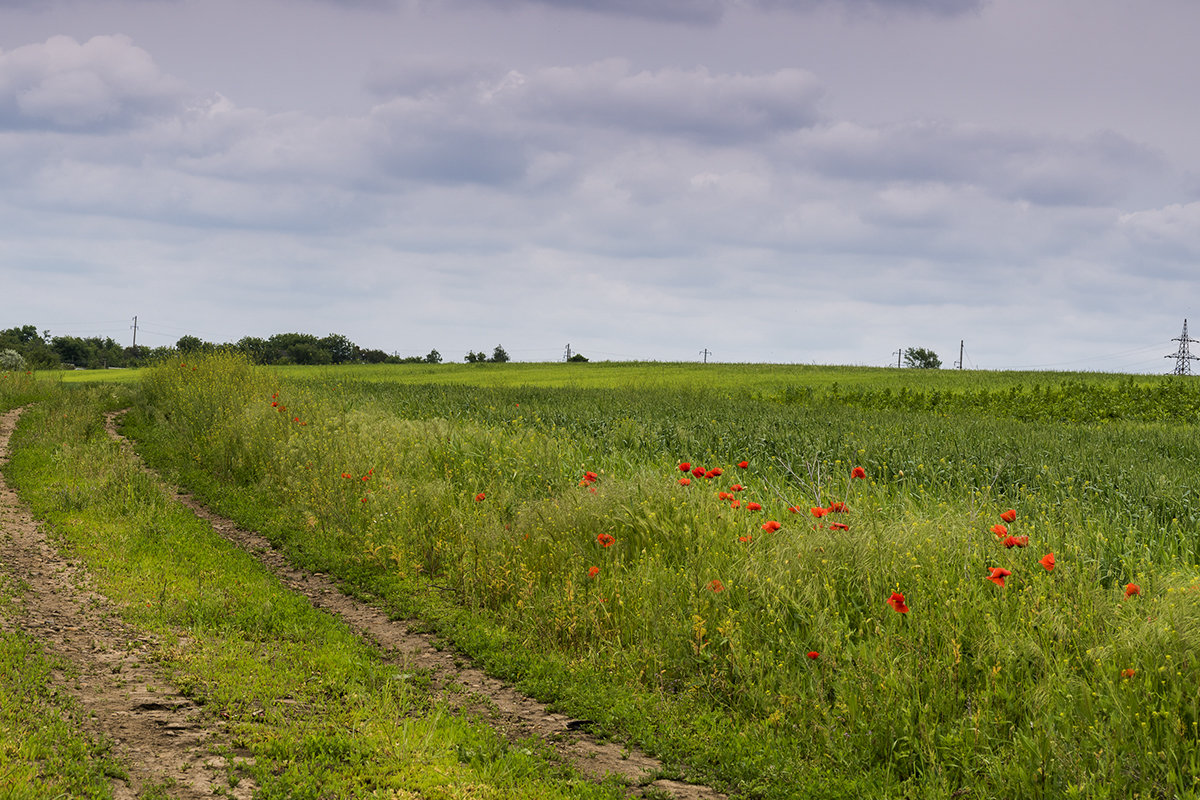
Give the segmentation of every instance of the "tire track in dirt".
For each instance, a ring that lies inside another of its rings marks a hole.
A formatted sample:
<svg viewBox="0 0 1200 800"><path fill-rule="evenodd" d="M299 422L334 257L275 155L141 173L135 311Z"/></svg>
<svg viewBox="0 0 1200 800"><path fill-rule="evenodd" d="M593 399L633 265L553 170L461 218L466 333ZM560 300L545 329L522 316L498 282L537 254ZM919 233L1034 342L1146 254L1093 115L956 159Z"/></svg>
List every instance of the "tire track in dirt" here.
<svg viewBox="0 0 1200 800"><path fill-rule="evenodd" d="M680 800L725 800L726 796L710 787L653 777L662 770L661 762L636 750L616 743L598 741L579 729L587 723L548 710L546 706L476 668L462 665L466 657L435 646L432 636L411 631L404 621L391 620L383 611L343 594L333 580L321 573L311 573L297 568L263 536L239 527L232 521L216 514L186 493L174 490L174 498L211 525L216 533L251 554L289 588L309 599L313 606L341 618L347 625L381 649L391 662L428 671L434 676L434 689L462 711L478 714L511 740L535 736L550 745L561 758L581 773L599 780L616 774L633 786L653 789ZM116 430L121 411L106 414L106 426L109 433L133 453L128 441Z"/></svg>
<svg viewBox="0 0 1200 800"><path fill-rule="evenodd" d="M0 474L0 567L29 588L15 600L18 610L13 619L0 619L0 625L12 630L14 626L39 641L44 651L71 664L73 675L55 673L56 686L80 702L89 732L111 740L129 778L113 780L113 795L119 800L132 799L148 787L159 786L172 796L184 800L213 797L216 793L247 800L256 787L245 774L232 789L228 780L229 762L212 752L212 744L227 741L221 722L206 718L201 709L166 683L149 660L158 643L129 628L116 617L107 598L94 589L84 567L65 556L47 536ZM0 465L7 464L10 438L22 410L17 409L0 416Z"/></svg>

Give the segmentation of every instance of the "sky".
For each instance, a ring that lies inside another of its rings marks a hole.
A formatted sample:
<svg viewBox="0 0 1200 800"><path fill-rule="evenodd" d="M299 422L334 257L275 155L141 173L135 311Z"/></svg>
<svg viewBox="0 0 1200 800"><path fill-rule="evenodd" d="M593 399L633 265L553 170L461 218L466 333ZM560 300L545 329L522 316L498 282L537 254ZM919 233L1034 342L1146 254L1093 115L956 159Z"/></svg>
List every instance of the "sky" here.
<svg viewBox="0 0 1200 800"><path fill-rule="evenodd" d="M344 335L361 346L406 356L438 350L448 362L501 344L516 361L560 361L568 348L593 360L712 361L888 366L907 347L924 347L969 369L1033 369L1168 373L1186 317L1200 338L1200 103L1195 102L1200 4L1193 0L0 0L0 329L31 323L56 335L103 336L138 345L169 346L186 334L216 343L288 332Z"/></svg>

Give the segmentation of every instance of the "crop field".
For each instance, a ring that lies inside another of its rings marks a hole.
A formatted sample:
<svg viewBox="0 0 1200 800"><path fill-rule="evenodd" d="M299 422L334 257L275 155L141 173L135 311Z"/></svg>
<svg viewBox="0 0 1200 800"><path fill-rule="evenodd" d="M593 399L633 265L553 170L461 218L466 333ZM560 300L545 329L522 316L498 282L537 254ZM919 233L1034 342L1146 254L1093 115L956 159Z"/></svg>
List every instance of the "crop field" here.
<svg viewBox="0 0 1200 800"><path fill-rule="evenodd" d="M60 403L63 417L82 413L79 431L95 427L101 410L130 404L124 428L150 466L218 511L264 534L297 564L338 578L345 590L432 630L492 673L609 737L659 757L670 773L744 798L1194 797L1200 776L1200 385L1187 378L1050 373L1003 373L752 365L610 364L503 364L262 369L219 355L155 367L118 384L54 385L13 375L3 405ZM184 606L169 612L164 582L157 625L177 625ZM61 480L45 515L75 501Z"/></svg>

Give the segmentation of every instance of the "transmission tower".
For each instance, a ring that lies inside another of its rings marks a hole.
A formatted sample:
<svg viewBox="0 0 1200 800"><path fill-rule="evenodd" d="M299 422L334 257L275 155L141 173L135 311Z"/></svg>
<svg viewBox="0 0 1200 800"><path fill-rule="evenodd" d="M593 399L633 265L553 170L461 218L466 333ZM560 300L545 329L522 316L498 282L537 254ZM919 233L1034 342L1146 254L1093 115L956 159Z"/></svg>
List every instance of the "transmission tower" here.
<svg viewBox="0 0 1200 800"><path fill-rule="evenodd" d="M1200 356L1191 355L1189 349L1189 343L1200 343L1200 341L1188 337L1187 321L1185 318L1181 336L1171 340L1179 342L1179 348L1175 354L1164 356L1166 358L1176 358L1176 364L1172 374L1181 375L1191 375L1191 360L1200 360Z"/></svg>

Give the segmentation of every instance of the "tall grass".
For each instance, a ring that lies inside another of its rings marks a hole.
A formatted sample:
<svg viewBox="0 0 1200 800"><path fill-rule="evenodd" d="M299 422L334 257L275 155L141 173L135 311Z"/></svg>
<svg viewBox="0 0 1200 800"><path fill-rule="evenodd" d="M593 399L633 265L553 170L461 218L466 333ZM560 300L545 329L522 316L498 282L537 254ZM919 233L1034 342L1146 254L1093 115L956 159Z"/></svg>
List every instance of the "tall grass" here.
<svg viewBox="0 0 1200 800"><path fill-rule="evenodd" d="M1148 422L1143 398L1101 424L1058 421L1054 413L994 416L998 396L942 377L952 400L873 409L866 392L779 393L671 387L487 386L281 379L224 356L191 366L158 368L146 377L139 432L150 456L222 502L237 503L297 556L405 609L421 608L421 591L452 598L476 624L496 626L488 637L461 625L457 634L490 662L572 709L752 797L854 795L866 787L889 796L949 797L966 789L987 797L1172 795L1192 792L1200 774L1196 682L1200 674L1197 438L1193 424ZM1078 391L1191 401L1199 394L1188 386L1095 380ZM1028 545L1008 547L991 530L1008 507L1017 512L1008 534L1028 537ZM683 460L724 474L680 484ZM1067 383L1061 392L1039 391L1044 405L1079 405ZM894 593L904 594L910 611L901 615L885 602ZM994 567L1010 571L1003 587L986 579ZM717 496L737 482L736 505ZM1039 561L1052 551L1057 565L1049 572ZM814 515L840 502L849 511Z"/></svg>

